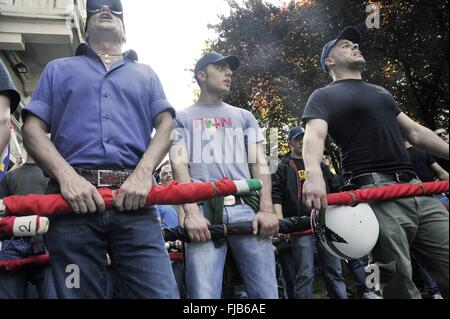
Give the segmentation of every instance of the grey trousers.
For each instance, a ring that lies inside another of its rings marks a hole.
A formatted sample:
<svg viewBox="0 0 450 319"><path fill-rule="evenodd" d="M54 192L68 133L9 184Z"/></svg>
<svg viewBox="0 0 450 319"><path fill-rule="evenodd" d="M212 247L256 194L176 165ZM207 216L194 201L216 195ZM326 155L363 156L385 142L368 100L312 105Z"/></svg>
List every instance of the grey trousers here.
<svg viewBox="0 0 450 319"><path fill-rule="evenodd" d="M449 279L449 213L436 197L431 196L427 197L423 196L374 203L370 205L375 213L380 225L380 235L377 243L371 254L373 261L380 267L380 284L384 299L403 299L422 298L412 279L411 253L415 256L421 265L425 267L436 282L442 295L448 299ZM363 188L386 186L387 185L369 185ZM411 183L420 183L417 179Z"/></svg>

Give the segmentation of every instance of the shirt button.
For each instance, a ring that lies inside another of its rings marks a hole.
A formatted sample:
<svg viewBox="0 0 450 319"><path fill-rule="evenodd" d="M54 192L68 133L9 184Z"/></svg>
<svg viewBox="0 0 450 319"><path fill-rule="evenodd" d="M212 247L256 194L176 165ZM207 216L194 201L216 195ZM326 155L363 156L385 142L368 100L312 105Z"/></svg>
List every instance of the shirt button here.
<svg viewBox="0 0 450 319"><path fill-rule="evenodd" d="M109 97L109 94L108 93L104 93L104 97L107 98Z"/></svg>
<svg viewBox="0 0 450 319"><path fill-rule="evenodd" d="M108 114L106 114L105 117L106 119L110 119L110 115Z"/></svg>

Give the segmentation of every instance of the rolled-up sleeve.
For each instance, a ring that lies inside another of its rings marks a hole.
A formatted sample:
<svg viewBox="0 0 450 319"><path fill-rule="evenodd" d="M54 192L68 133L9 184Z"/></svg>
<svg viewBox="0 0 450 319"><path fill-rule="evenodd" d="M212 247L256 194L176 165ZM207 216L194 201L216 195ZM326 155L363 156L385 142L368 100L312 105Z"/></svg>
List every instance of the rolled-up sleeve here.
<svg viewBox="0 0 450 319"><path fill-rule="evenodd" d="M175 117L175 110L166 98L165 93L160 80L156 73L152 72L153 74L153 83L150 94L150 112L153 125L158 115L164 112L169 111L174 119Z"/></svg>
<svg viewBox="0 0 450 319"><path fill-rule="evenodd" d="M51 123L51 119L53 104L53 64L49 63L42 74L32 98L31 102L22 110L22 117L25 123L28 114L30 113L40 118L50 127Z"/></svg>
<svg viewBox="0 0 450 319"><path fill-rule="evenodd" d="M177 113L176 117L174 120L174 135L172 139L172 145L186 145L187 139L187 135L188 133L182 121L182 115L179 113Z"/></svg>

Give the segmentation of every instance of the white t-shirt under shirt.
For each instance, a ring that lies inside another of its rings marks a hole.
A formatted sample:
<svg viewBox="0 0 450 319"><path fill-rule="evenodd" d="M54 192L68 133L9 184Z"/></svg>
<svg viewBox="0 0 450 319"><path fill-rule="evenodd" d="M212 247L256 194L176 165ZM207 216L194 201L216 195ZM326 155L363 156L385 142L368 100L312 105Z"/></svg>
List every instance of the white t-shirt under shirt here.
<svg viewBox="0 0 450 319"><path fill-rule="evenodd" d="M188 150L190 175L193 182L203 182L212 181L227 177L233 180L241 180L251 178L249 163L255 163L254 159L248 158L248 145L255 144L266 144L265 139L254 116L246 110L229 105L225 103L216 105L206 104L195 104L177 113L175 124L177 133L173 141L174 145L185 144Z"/></svg>

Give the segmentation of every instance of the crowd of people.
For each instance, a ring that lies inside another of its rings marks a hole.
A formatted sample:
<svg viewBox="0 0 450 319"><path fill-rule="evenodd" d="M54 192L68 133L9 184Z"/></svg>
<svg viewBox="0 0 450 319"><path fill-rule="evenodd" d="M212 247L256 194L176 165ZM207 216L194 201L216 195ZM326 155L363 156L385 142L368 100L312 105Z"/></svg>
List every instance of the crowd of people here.
<svg viewBox="0 0 450 319"><path fill-rule="evenodd" d="M293 299L313 299L314 280L319 268L329 298L347 299L349 283L345 278L348 270L359 299L448 297L448 197L444 194L397 199L370 203L380 225L379 239L371 253L362 259L343 261L326 250L311 232L290 236L280 235L278 219L310 215L312 211L327 208L327 194L347 189L362 189L448 179L449 144L447 130L441 129L434 132L410 119L399 107L391 94L384 88L364 81L361 76L366 62L359 48L360 32L350 26L323 47L321 66L334 82L312 94L301 117L305 126L292 128L287 138L290 154L281 159L276 172L271 172L265 156L266 140L254 115L248 111L223 102L231 90L233 74L242 64L237 56L209 52L196 63L194 76L200 88L200 96L195 104L177 112L167 100L159 77L149 66L139 63L136 52L122 50L125 41L124 14L120 0L87 0L86 42L77 47L76 56L52 61L46 66L31 101L22 111L23 126L22 130L27 159L23 165L7 173L1 180L0 197L30 194L61 194L70 205L73 214L50 217L50 230L42 237L0 238L0 261L19 259L43 253L50 255L50 265L0 272L0 298L24 298L28 297L74 299L134 298L157 299L213 299L228 298L279 299L281 280L283 297ZM260 191L237 196L220 197L194 204L146 206L146 198L155 182L166 186L172 182L211 182L225 177L234 180L260 179L264 184ZM20 97L0 63L0 154L7 150L10 136L9 119L19 105ZM252 222L253 235L212 240L208 225ZM324 144L328 134L339 147L343 171L337 176L324 161ZM185 242L165 243L161 229L173 227L183 225L189 240ZM380 268L380 291L367 286L365 267L371 262ZM107 207L98 191L102 186L120 191L113 207ZM68 286L68 265L79 268L76 284ZM168 153L171 161L158 168ZM30 293L29 282L36 288Z"/></svg>

